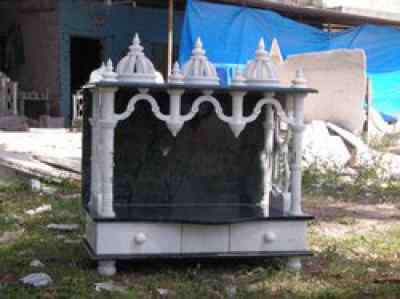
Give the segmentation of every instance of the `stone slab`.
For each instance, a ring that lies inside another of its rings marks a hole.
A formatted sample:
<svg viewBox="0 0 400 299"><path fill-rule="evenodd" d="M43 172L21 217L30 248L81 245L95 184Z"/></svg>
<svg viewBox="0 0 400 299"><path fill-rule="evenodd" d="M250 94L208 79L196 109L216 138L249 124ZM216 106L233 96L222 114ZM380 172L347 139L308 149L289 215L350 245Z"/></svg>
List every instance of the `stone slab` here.
<svg viewBox="0 0 400 299"><path fill-rule="evenodd" d="M392 127L387 123L385 121L379 112L374 109L370 109L370 123L368 129L368 137L373 138L378 138L378 139L382 137L386 134L392 133L393 131Z"/></svg>
<svg viewBox="0 0 400 299"><path fill-rule="evenodd" d="M314 164L322 168L344 168L351 158L351 155L344 142L341 137L330 135L327 125L322 121L314 121L307 125L304 134L304 144L303 159L306 166Z"/></svg>
<svg viewBox="0 0 400 299"><path fill-rule="evenodd" d="M263 117L248 125L239 138L235 138L229 127L216 117L212 107L204 105L194 119L185 125L177 138L173 138L165 125L153 116L147 105L138 104L135 113L127 119L119 123L115 131L114 174L114 199L116 204L145 205L193 205L256 204L262 201L264 192L263 181L263 168L259 161L264 147ZM90 194L90 159L91 147L90 143L91 129L88 122L90 114L90 94L85 94L85 102L83 132L83 166L82 170L84 202L88 202ZM125 108L132 95L129 91L120 90L116 103L116 112L121 113ZM163 91L154 91L150 92L158 101L161 111L168 111L169 96ZM187 114L198 94L185 93L182 102L182 111ZM224 111L230 111L231 100L229 94L220 93L218 97ZM249 115L258 99L257 97L247 97L244 109L245 115Z"/></svg>
<svg viewBox="0 0 400 299"><path fill-rule="evenodd" d="M307 96L305 104L305 115L306 121L317 120L329 121L354 133L361 133L365 119L364 105L366 94L367 81L366 66L366 57L363 50L350 50L342 49L330 51L310 53L299 55L289 56L285 62L278 66L278 71L281 81L285 84L290 84L297 69L302 68L308 81L308 86L317 89L320 93Z"/></svg>

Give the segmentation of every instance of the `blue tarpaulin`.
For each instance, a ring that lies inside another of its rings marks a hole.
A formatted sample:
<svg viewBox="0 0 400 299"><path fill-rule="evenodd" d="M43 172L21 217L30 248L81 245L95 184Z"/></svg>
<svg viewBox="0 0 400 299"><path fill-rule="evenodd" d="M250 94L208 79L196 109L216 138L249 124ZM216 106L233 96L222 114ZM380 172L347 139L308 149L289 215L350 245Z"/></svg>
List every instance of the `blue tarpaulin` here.
<svg viewBox="0 0 400 299"><path fill-rule="evenodd" d="M201 37L209 59L218 66L218 72L225 83L231 78L233 66L240 64L244 64L253 57L260 38L263 37L267 46L271 44L274 37L278 39L283 56L336 49L363 49L367 57L367 71L373 85L373 107L383 114L393 116L400 114L400 30L394 27L367 25L357 27L338 33L329 33L314 27L293 21L269 10L251 8L239 6L212 3L196 0L188 0L181 39L179 59L180 63L187 61L190 57L196 38Z"/></svg>

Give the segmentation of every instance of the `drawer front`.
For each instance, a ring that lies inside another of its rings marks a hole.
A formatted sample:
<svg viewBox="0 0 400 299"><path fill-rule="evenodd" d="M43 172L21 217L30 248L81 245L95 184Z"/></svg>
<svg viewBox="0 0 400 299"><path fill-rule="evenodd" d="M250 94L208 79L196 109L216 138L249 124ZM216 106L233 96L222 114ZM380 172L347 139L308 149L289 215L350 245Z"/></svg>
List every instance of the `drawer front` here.
<svg viewBox="0 0 400 299"><path fill-rule="evenodd" d="M247 252L270 251L303 251L307 250L306 233L306 223L301 221L291 222L286 221L284 222L254 222L231 225L230 251L237 252Z"/></svg>
<svg viewBox="0 0 400 299"><path fill-rule="evenodd" d="M174 253L179 253L180 249L181 235L181 225L177 224L131 223L100 223L97 238L97 254L151 254Z"/></svg>
<svg viewBox="0 0 400 299"><path fill-rule="evenodd" d="M182 238L182 253L203 253L226 252L229 250L229 225L214 225L210 226L206 225L183 225Z"/></svg>

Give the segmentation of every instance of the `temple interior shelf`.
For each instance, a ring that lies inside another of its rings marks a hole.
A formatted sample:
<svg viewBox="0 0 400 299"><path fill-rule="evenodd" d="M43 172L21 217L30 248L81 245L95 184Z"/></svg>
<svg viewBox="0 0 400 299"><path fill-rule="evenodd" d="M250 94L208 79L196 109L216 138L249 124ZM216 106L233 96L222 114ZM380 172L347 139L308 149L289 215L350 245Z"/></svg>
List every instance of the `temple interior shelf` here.
<svg viewBox="0 0 400 299"><path fill-rule="evenodd" d="M253 221L304 221L313 219L311 215L293 216L288 213L281 210L271 208L266 214L263 207L255 205L220 205L216 206L210 205L194 205L190 206L180 205L176 206L166 205L131 205L117 204L114 209L116 214L114 218L110 219L104 218L91 212L92 219L99 222L141 222L164 223L176 223L212 225L232 224ZM90 212L87 208L89 214Z"/></svg>

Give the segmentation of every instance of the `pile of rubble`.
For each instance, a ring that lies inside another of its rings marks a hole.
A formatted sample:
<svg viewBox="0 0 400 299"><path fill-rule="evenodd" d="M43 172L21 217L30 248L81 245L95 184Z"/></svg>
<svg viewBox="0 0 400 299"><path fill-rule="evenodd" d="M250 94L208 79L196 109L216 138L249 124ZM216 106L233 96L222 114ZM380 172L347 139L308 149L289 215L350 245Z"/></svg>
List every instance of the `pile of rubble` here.
<svg viewBox="0 0 400 299"><path fill-rule="evenodd" d="M304 148L303 157L304 167L315 166L323 170L328 168L335 169L344 173L353 173L358 169L364 167L370 167L379 161L379 165L385 169L385 175L394 178L400 178L400 155L394 154L388 151L379 151L372 148L367 145L362 138L329 122L323 121L311 121L306 127L304 134ZM395 127L393 127L390 132L395 134ZM387 129L390 130L390 126L388 125Z"/></svg>

